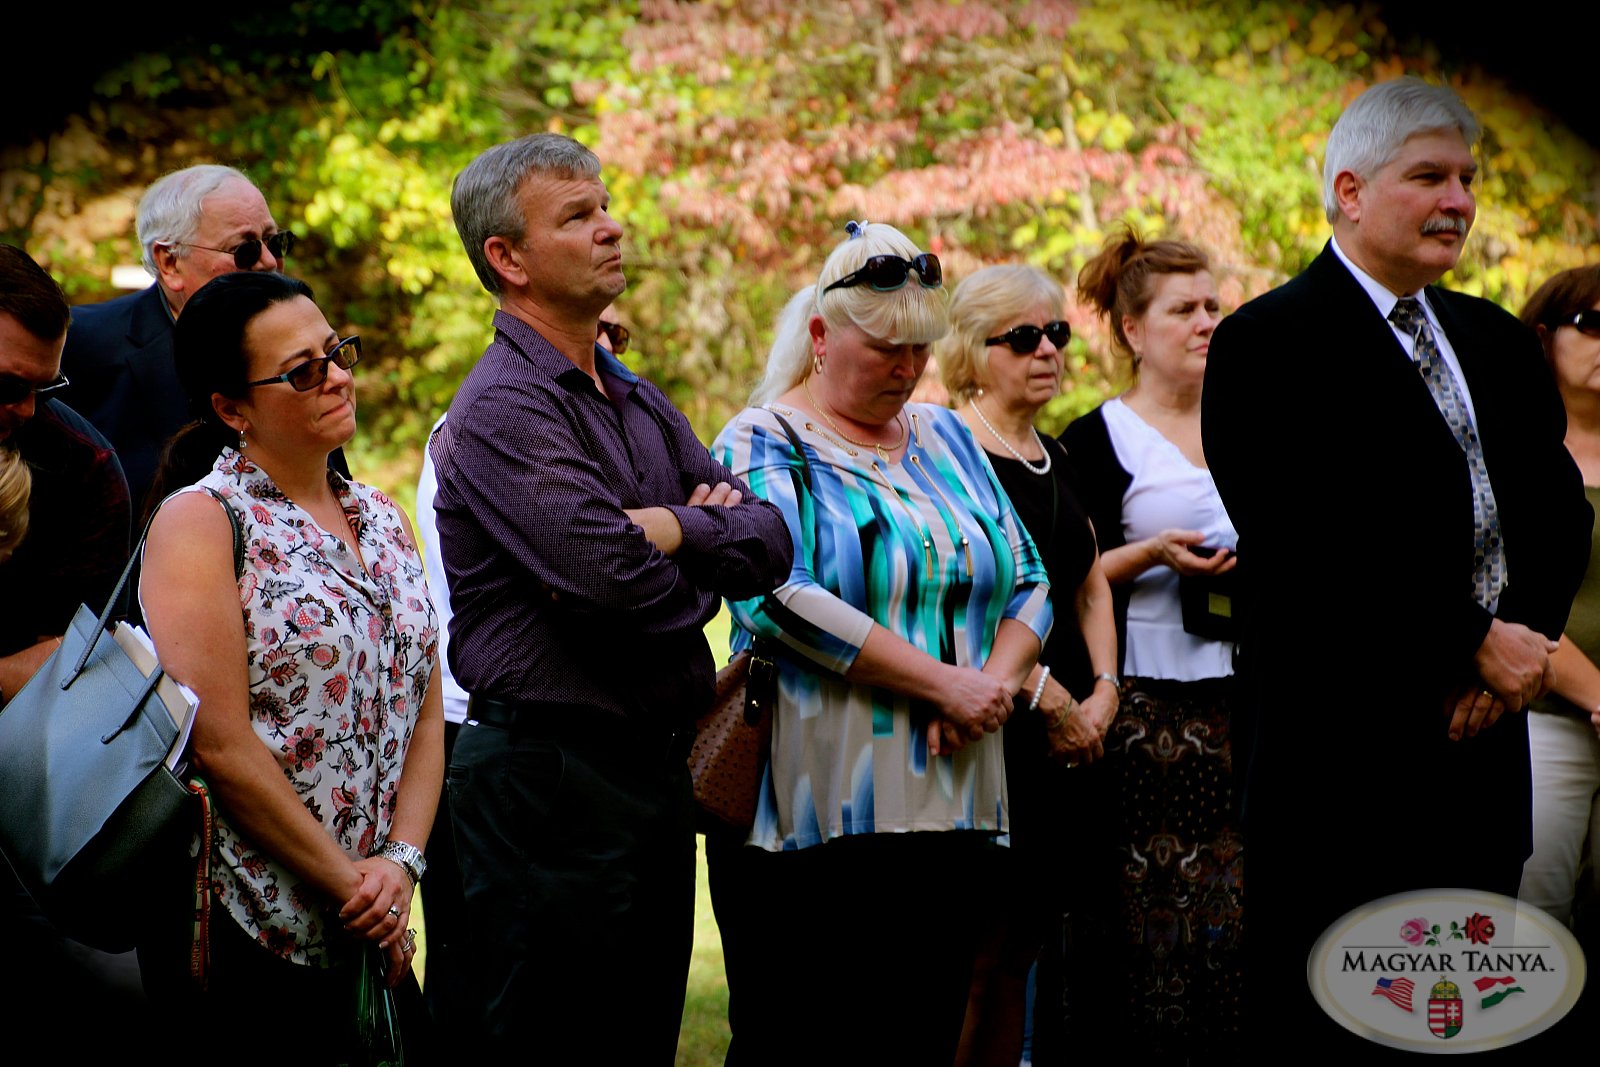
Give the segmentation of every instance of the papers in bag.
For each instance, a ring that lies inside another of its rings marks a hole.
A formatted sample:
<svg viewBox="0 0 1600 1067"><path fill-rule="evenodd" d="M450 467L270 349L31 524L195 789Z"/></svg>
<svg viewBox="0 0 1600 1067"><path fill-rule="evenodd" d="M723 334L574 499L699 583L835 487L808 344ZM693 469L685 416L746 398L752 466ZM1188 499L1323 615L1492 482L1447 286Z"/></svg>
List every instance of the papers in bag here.
<svg viewBox="0 0 1600 1067"><path fill-rule="evenodd" d="M183 762L194 718L193 713L199 703L197 695L191 689L164 675L156 690L178 730L178 734L164 761L169 770L177 772ZM142 627L119 621L113 632L114 638L130 659L146 677L159 666L153 644Z"/></svg>

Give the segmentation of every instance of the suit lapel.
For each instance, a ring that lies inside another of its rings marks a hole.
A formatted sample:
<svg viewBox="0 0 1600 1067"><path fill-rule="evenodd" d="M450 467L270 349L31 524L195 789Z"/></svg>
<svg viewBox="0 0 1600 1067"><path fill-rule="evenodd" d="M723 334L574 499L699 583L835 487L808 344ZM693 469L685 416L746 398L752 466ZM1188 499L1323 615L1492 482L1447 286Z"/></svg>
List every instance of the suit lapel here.
<svg viewBox="0 0 1600 1067"><path fill-rule="evenodd" d="M154 284L136 302L129 320L126 356L134 394L145 413L144 420L152 427L179 425L185 420L187 407L176 371L173 355L173 327L165 306L165 297L158 284ZM158 443L167 435L153 430Z"/></svg>

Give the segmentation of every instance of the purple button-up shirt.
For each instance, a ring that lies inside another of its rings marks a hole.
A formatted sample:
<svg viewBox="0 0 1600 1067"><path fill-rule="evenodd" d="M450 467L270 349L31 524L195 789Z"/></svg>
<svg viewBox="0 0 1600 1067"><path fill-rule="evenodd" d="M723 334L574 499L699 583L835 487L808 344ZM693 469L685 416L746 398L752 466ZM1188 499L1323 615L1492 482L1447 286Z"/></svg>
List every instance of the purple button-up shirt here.
<svg viewBox="0 0 1600 1067"><path fill-rule="evenodd" d="M430 448L438 478L436 515L453 609L448 652L452 671L468 693L525 704L585 705L647 723L675 725L710 706L714 666L702 630L716 613L720 596L748 598L769 592L789 577L792 545L780 510L758 498L711 455L660 391L597 346L595 359L609 396L525 322L502 311L495 315L496 339L465 380ZM622 509L669 506L682 526L683 544L670 559L655 548ZM744 502L732 508L683 506L696 484L722 481L742 490Z"/></svg>

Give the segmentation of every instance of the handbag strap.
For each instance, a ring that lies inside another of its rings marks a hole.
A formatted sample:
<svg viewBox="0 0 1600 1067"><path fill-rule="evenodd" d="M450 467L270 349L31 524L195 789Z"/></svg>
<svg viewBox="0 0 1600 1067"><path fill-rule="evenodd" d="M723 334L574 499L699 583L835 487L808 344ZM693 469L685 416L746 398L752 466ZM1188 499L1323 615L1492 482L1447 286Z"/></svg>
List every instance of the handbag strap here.
<svg viewBox="0 0 1600 1067"><path fill-rule="evenodd" d="M87 666L99 639L105 635L111 618L120 600L131 575L139 560L150 529L160 508L150 516L104 608L99 616L94 633L70 672L61 679L60 688L66 690ZM201 487L221 504L228 518L232 533L233 558L236 580L243 575L244 535L238 517L222 495L209 487ZM187 490L178 490L163 501L162 506L173 497ZM159 670L151 676L158 679L160 674Z"/></svg>
<svg viewBox="0 0 1600 1067"><path fill-rule="evenodd" d="M814 493L811 475L811 468L802 441L797 432L789 421L775 409L770 406L766 408L777 421L794 448L800 460L802 477L807 491Z"/></svg>

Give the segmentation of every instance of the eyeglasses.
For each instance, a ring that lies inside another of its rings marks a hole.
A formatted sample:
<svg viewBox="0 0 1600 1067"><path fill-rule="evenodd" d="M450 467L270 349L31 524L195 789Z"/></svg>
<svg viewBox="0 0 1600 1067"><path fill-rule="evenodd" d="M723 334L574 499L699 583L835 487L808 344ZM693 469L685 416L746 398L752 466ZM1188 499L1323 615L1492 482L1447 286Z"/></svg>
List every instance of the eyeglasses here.
<svg viewBox="0 0 1600 1067"><path fill-rule="evenodd" d="M627 350L630 340L630 333L621 323L602 321L597 324L597 339L603 335L608 339L611 352L616 355L624 354Z"/></svg>
<svg viewBox="0 0 1600 1067"><path fill-rule="evenodd" d="M893 255L871 256L862 267L826 286L823 290L824 294L837 288L848 288L865 284L880 292L897 290L906 284L911 271L915 271L923 287L936 289L942 285L942 267L936 255L924 252L909 260Z"/></svg>
<svg viewBox="0 0 1600 1067"><path fill-rule="evenodd" d="M353 335L338 342L326 356L310 359L296 366L284 374L246 383L247 388L286 382L297 391L307 391L323 384L327 380L329 364L334 364L342 369L349 370L360 361L361 353L360 336Z"/></svg>
<svg viewBox="0 0 1600 1067"><path fill-rule="evenodd" d="M260 260L263 246L281 263L291 250L294 244L294 234L288 231L280 231L262 239L252 238L231 249L213 248L209 246L202 246L188 242L180 242L190 247L232 255L237 268L241 270L249 270L255 267Z"/></svg>
<svg viewBox="0 0 1600 1067"><path fill-rule="evenodd" d="M0 377L0 407L19 404L27 400L30 396L43 397L69 386L69 379L64 375L58 375L55 379L43 385L36 385L24 379L8 376Z"/></svg>
<svg viewBox="0 0 1600 1067"><path fill-rule="evenodd" d="M1063 320L1047 322L1043 327L1027 324L1022 324L1012 328L1002 335L986 339L985 345L1006 345L1018 354L1033 354L1038 348L1042 337L1048 337L1054 348L1063 349L1072 336L1070 324Z"/></svg>
<svg viewBox="0 0 1600 1067"><path fill-rule="evenodd" d="M1590 337L1600 338L1600 310L1590 309L1578 312L1571 316L1560 320L1554 324L1556 328L1569 325L1574 327L1581 333Z"/></svg>

